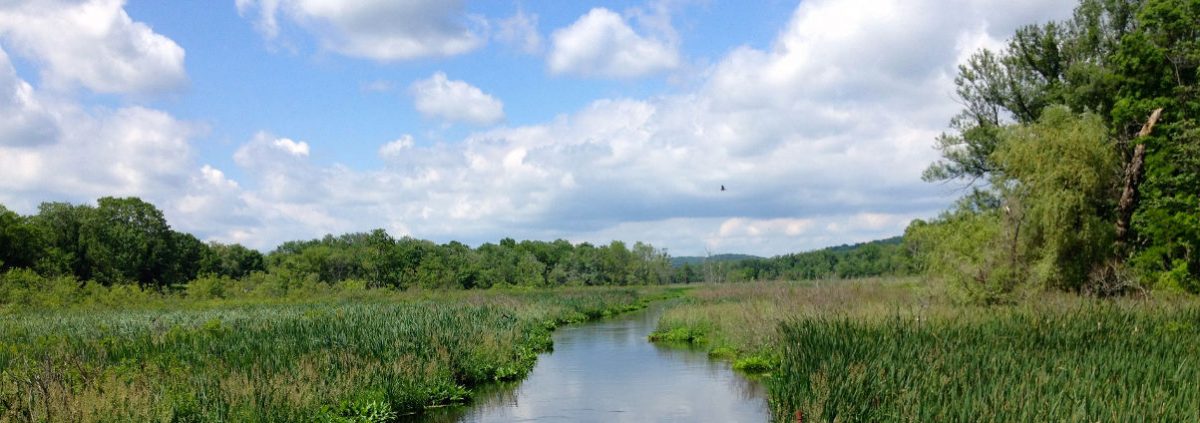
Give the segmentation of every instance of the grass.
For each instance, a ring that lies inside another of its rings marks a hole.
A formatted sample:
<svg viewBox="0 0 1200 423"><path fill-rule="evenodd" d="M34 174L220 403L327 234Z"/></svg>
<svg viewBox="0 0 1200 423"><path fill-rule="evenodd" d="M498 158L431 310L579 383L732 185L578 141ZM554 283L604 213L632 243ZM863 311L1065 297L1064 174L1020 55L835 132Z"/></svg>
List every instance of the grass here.
<svg viewBox="0 0 1200 423"><path fill-rule="evenodd" d="M541 290L389 294L383 298L259 304L211 302L171 309L156 307L129 310L99 309L18 312L0 315L0 421L383 421L430 406L468 401L473 388L491 382L521 378L533 367L537 353L551 348L550 331L557 325L597 318L641 307L646 301L675 292L651 288Z"/></svg>
<svg viewBox="0 0 1200 423"><path fill-rule="evenodd" d="M778 421L1200 421L1200 304L1191 299L1171 298L1104 301L1050 293L1032 297L1019 304L1001 307L964 306L942 301L945 296L914 280L870 280L805 284L782 283L716 286L693 291L687 300L665 314L655 337L699 343L748 370L764 372L773 416Z"/></svg>

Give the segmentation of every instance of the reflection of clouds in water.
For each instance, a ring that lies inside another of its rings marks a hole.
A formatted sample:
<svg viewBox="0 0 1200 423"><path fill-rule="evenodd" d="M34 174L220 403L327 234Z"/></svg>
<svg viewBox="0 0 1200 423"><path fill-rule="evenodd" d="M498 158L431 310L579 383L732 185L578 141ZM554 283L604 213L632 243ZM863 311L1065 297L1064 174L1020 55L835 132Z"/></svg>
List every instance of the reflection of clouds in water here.
<svg viewBox="0 0 1200 423"><path fill-rule="evenodd" d="M683 362L694 368L703 368L710 379L723 382L727 385L729 392L737 393L740 399L747 401L754 401L761 400L766 397L766 389L764 384L753 376L747 376L736 372L728 361L710 359L704 349L693 347L688 344L680 343L678 344L653 344L659 356L666 360Z"/></svg>
<svg viewBox="0 0 1200 423"><path fill-rule="evenodd" d="M475 404L431 421L497 422L524 421L552 422L559 421L642 422L647 421L728 422L769 420L762 385L734 373L726 362L710 360L703 351L663 347L648 342L646 337L655 328L660 311L656 309L589 324L561 328L554 335L555 353L541 355L534 371L522 383L481 395Z"/></svg>

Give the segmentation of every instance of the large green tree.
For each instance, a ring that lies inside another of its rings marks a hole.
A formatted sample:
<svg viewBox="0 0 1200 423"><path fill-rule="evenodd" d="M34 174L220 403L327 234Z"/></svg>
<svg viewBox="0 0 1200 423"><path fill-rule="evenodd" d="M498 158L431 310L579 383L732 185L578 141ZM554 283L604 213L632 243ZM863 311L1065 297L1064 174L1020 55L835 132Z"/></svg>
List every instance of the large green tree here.
<svg viewBox="0 0 1200 423"><path fill-rule="evenodd" d="M1022 185L1013 175L1012 147L1005 146L1009 126L1040 126L1045 131L1045 122L1037 123L1051 107L1064 107L1072 113L1093 113L1106 130L1103 144L1118 160L1118 168L1135 175L1144 169L1145 179L1132 178L1126 189L1121 178L1109 178L1104 190L1064 192L1060 194L1098 196L1088 200L1103 209L1094 213L1104 224L1117 225L1117 200L1125 190L1132 190L1134 201L1130 248L1121 239L1109 240L1118 247L1095 245L1086 248L1108 252L1118 264L1130 258L1147 281L1161 281L1200 292L1200 254L1196 254L1200 238L1200 201L1196 187L1200 185L1200 134L1196 120L1200 113L1197 84L1200 42L1200 0L1082 0L1070 20L1024 27L1017 31L1002 51L981 50L961 66L955 82L964 109L951 121L951 130L936 140L943 157L928 168L924 176L929 181L966 181L973 186L969 207L1000 216L989 210L1015 200L1010 184ZM1163 108L1161 119L1148 137L1136 136L1152 111ZM1068 254L1081 262L1058 262L1059 266L1091 266L1097 261ZM1076 280L1065 286L1078 286L1083 273L1077 269L1063 273ZM1144 167L1139 151L1137 144L1145 145ZM1009 218L1003 224L1013 226L1019 221ZM1045 221L1044 226L1063 222ZM1008 148L1010 154L995 154ZM1004 230L1016 233L1015 226Z"/></svg>

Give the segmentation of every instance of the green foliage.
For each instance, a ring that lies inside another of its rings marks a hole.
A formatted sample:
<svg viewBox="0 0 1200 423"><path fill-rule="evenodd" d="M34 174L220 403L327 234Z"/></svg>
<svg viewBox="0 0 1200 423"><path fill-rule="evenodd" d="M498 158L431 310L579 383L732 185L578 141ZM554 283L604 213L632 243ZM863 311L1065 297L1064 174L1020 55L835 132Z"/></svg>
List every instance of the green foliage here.
<svg viewBox="0 0 1200 423"><path fill-rule="evenodd" d="M35 216L21 217L0 207L0 269L22 268L33 269L45 276L73 276L79 280L94 281L107 286L132 283L146 289L165 290L193 279L207 266L206 273L227 274L218 264L204 264L212 261L213 252L192 235L173 231L156 207L137 198L106 198L98 200L99 207L61 203L43 203ZM225 250L219 248L215 262L219 263ZM245 248L238 246L244 254Z"/></svg>
<svg viewBox="0 0 1200 423"><path fill-rule="evenodd" d="M1096 271L1104 266L1112 255L1115 188L1120 173L1116 155L1107 141L1107 132L1100 118L1093 114L1076 115L1062 107L1051 107L1038 122L1007 127L1000 133L1002 142L990 160L1004 170L994 172L991 179L999 203L980 206L977 198L968 197L959 203L957 209L928 224L922 222L911 226L906 238L921 257L923 268L961 291L969 301L991 304L1012 301L1012 295L1022 284L1077 291L1088 288Z"/></svg>
<svg viewBox="0 0 1200 423"><path fill-rule="evenodd" d="M199 264L199 273L236 278L242 278L253 272L266 270L265 260L263 254L255 250L247 248L239 244L223 244L215 242L210 242L207 247Z"/></svg>
<svg viewBox="0 0 1200 423"><path fill-rule="evenodd" d="M1029 261L1031 281L1045 286L1078 291L1088 282L1089 274L1111 257L1114 230L1115 188L1118 184L1120 171L1115 152L1106 141L1106 129L1098 116L1089 114L1077 117L1065 108L1049 108L1037 123L1012 127L1005 132L1003 145L994 155L1004 171L997 179L1005 200L1006 235L1014 239L1013 262L1022 267Z"/></svg>
<svg viewBox="0 0 1200 423"><path fill-rule="evenodd" d="M997 211L980 212L961 208L956 211L943 214L939 219L928 224L921 223L910 225L905 238L919 252L919 259L928 274L944 281L968 302L990 304L1011 302L1013 292L1022 279L1018 267L1012 262L1010 242L1005 243L1000 216Z"/></svg>
<svg viewBox="0 0 1200 423"><path fill-rule="evenodd" d="M1001 52L981 50L961 66L955 81L964 110L950 122L951 130L935 142L943 157L926 171L925 178L932 181L961 180L987 183L975 189L1004 200L1010 211L999 217L1012 246L1032 243L1027 250L1014 247L1009 265L1018 277L1029 276L1041 285L1078 290L1102 260L1106 274L1124 273L1126 258L1146 281L1158 281L1197 292L1200 288L1200 217L1200 193L1194 188L1200 185L1200 69L1200 0L1082 0L1070 20L1020 28ZM1133 213L1131 250L1114 251L1109 227L1116 225L1115 204L1123 189L1119 170L1125 167L1137 143L1146 145L1143 182L1137 187L1140 198ZM1149 137L1134 137L1153 109L1163 108L1163 115ZM1050 142L1077 129L1102 142L1065 144ZM1079 125L1066 118L1069 113L1089 113ZM1079 181L1069 181L1073 165L1086 172ZM1052 163L1064 152L1075 163L1069 166ZM1029 268L1021 264L1020 255L1029 260ZM1017 205L1025 215L1013 215Z"/></svg>
<svg viewBox="0 0 1200 423"><path fill-rule="evenodd" d="M150 204L135 198L116 198L106 197L98 200L99 206L86 216L80 228L80 242L83 246L87 263L95 279L104 284L135 282L142 286L162 286L167 284L164 278L169 272L169 266L164 259L175 252L170 229L160 211Z"/></svg>
<svg viewBox="0 0 1200 423"><path fill-rule="evenodd" d="M667 253L641 242L630 248L618 241L599 247L584 243L501 240L499 244L485 244L475 249L458 242L443 244L409 238L395 239L382 230L284 243L267 255L237 244L202 243L192 235L173 231L157 208L137 198L100 198L98 207L44 202L35 216L23 217L0 206L0 273L20 268L0 290L0 307L63 307L81 304L109 304L113 301L175 301L181 292L188 299L279 299L329 295L366 296L378 288L464 289L520 286L524 287L663 284L672 282ZM33 287L51 284L60 297L51 301Z"/></svg>
<svg viewBox="0 0 1200 423"><path fill-rule="evenodd" d="M25 218L0 205L0 268L33 267L38 259L38 250L42 241L38 232Z"/></svg>
<svg viewBox="0 0 1200 423"><path fill-rule="evenodd" d="M457 242L440 245L427 241L408 238L393 240L380 229L368 234L349 234L338 237L328 236L319 240L288 242L266 256L270 273L314 275L322 282L331 283L347 279L363 279L372 287L393 287L402 289L417 286L434 289L516 286L534 287L572 285L635 285L669 283L669 264L665 252L638 242L631 251L617 240L607 246L596 247L586 243L575 245L563 240L551 242L502 240L499 244L486 243L475 249Z"/></svg>
<svg viewBox="0 0 1200 423"><path fill-rule="evenodd" d="M188 298L199 299L220 299L226 297L226 290L232 288L235 282L226 276L206 275L198 278L188 283L185 293Z"/></svg>
<svg viewBox="0 0 1200 423"><path fill-rule="evenodd" d="M682 282L740 282L756 280L807 280L837 278L858 278L888 275L907 275L918 271L910 249L906 247L901 236L887 239L850 245L843 245L807 252L783 255L770 258L749 257L736 260L719 260L700 263L697 267L686 264L675 269L675 280Z"/></svg>
<svg viewBox="0 0 1200 423"><path fill-rule="evenodd" d="M1116 55L1117 73L1123 81L1113 113L1114 124L1134 129L1154 108L1163 108L1163 115L1151 136L1143 140L1147 149L1145 178L1141 200L1132 221L1137 238L1132 260L1135 266L1146 273L1162 275L1157 278L1194 292L1200 292L1200 212L1200 192L1194 188L1200 185L1200 99L1200 40L1196 37L1200 19L1200 2L1193 0L1157 0L1148 2L1138 15L1141 30L1124 39Z"/></svg>

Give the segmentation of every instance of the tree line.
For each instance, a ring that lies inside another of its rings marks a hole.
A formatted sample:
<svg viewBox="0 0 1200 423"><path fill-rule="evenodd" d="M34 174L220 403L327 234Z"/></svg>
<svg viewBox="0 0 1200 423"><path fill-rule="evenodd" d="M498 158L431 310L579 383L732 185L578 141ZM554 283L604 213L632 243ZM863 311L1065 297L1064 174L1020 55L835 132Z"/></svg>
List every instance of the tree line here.
<svg viewBox="0 0 1200 423"><path fill-rule="evenodd" d="M173 230L157 207L139 198L100 198L96 205L50 202L41 204L36 214L24 217L0 205L0 303L13 302L15 296L36 294L38 290L54 284L60 289L94 287L129 287L161 293L179 291L210 298L252 292L267 295L283 295L300 287L347 285L368 288L393 288L466 289L498 286L627 285L663 284L673 280L666 252L640 242L630 246L618 240L601 246L585 243L501 240L474 248L458 242L442 244L406 237L396 239L381 229L305 241L288 241L267 254L237 244L203 243L193 235Z"/></svg>
<svg viewBox="0 0 1200 423"><path fill-rule="evenodd" d="M869 277L914 275L920 273L920 265L915 254L904 241L903 237L898 236L870 242L842 245L805 252L787 254L766 258L748 256L734 260L713 260L694 262L690 261L677 264L675 280L682 282L733 282L783 280L848 279Z"/></svg>

